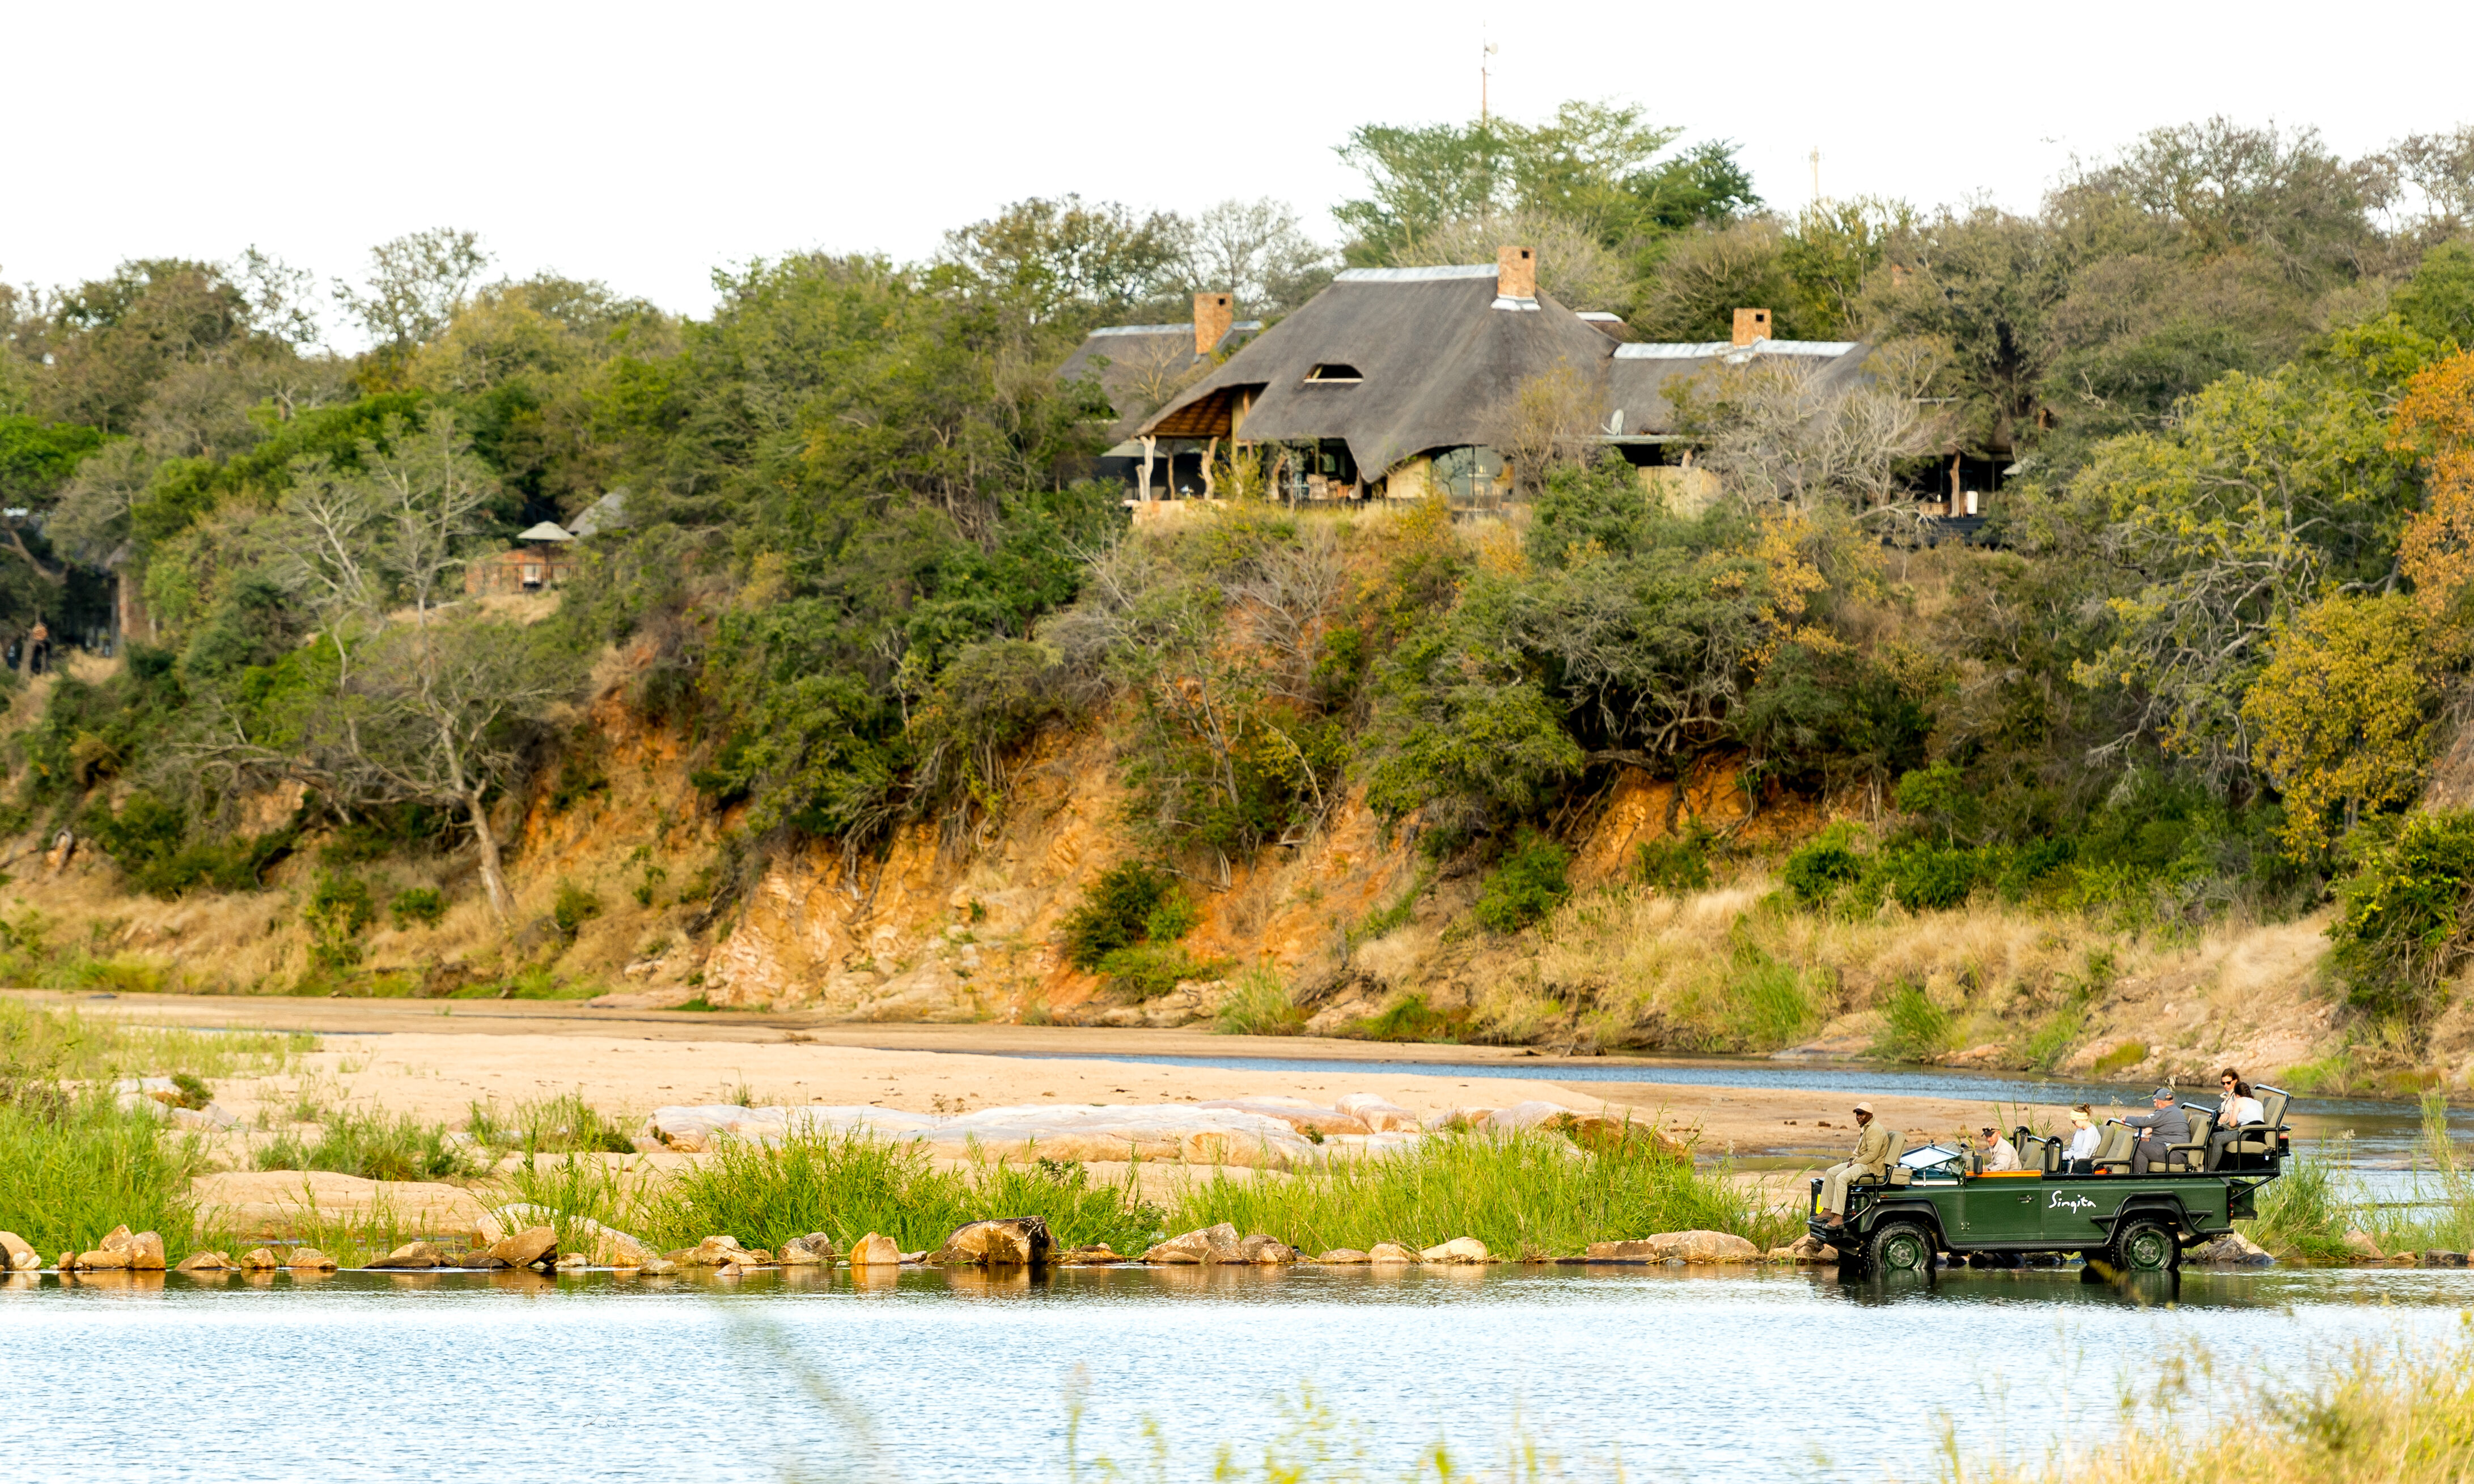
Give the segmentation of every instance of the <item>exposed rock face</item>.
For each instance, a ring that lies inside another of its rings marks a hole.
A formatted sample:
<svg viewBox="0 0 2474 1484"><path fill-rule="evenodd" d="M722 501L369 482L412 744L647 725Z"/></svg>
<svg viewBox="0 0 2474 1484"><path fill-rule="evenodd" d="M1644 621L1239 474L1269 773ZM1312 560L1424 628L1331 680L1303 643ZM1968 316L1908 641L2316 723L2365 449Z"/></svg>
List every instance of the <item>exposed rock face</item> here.
<svg viewBox="0 0 2474 1484"><path fill-rule="evenodd" d="M1419 1131L1422 1126L1415 1114L1376 1094L1358 1093L1345 1095L1334 1101L1335 1110L1358 1119L1371 1131Z"/></svg>
<svg viewBox="0 0 2474 1484"><path fill-rule="evenodd" d="M2343 1244L2349 1253L2358 1257L2374 1262L2385 1261L2387 1255L2373 1236L2360 1229L2350 1229L2343 1236Z"/></svg>
<svg viewBox="0 0 2474 1484"><path fill-rule="evenodd" d="M1201 1264L1214 1262L1236 1262L1240 1237L1232 1224L1223 1223L1213 1227L1182 1233L1156 1244L1145 1252L1142 1260L1148 1263L1179 1264Z"/></svg>
<svg viewBox="0 0 2474 1484"><path fill-rule="evenodd" d="M1422 1251L1419 1255L1422 1262L1441 1264L1481 1264L1489 1261L1489 1251L1482 1242L1472 1237L1460 1237Z"/></svg>
<svg viewBox="0 0 2474 1484"><path fill-rule="evenodd" d="M1360 1265L1368 1263L1370 1259L1367 1253L1351 1249L1333 1249L1323 1253L1313 1260L1319 1264L1339 1265Z"/></svg>
<svg viewBox="0 0 2474 1484"><path fill-rule="evenodd" d="M778 1258L782 1266L812 1266L832 1264L837 1253L837 1246L827 1233L815 1232L785 1242Z"/></svg>
<svg viewBox="0 0 2474 1484"><path fill-rule="evenodd" d="M1025 1267L1046 1262L1053 1241L1043 1218L1035 1217L982 1220L958 1227L927 1260L939 1266Z"/></svg>
<svg viewBox="0 0 2474 1484"><path fill-rule="evenodd" d="M1752 1262L1760 1258L1760 1251L1748 1239L1717 1231L1695 1230L1657 1234L1645 1239L1589 1244L1586 1253L1589 1262L1666 1262L1672 1260L1697 1264L1719 1264Z"/></svg>
<svg viewBox="0 0 2474 1484"><path fill-rule="evenodd" d="M2274 1262L2271 1254L2240 1232L2230 1232L2224 1236L2191 1250L2185 1255L2184 1262L2217 1266L2264 1266Z"/></svg>
<svg viewBox="0 0 2474 1484"><path fill-rule="evenodd" d="M433 1245L425 1241L417 1240L400 1246L386 1255L368 1264L371 1269L432 1269L443 1265L442 1255Z"/></svg>
<svg viewBox="0 0 2474 1484"><path fill-rule="evenodd" d="M221 1251L204 1251L192 1254L178 1264L174 1271L193 1274L229 1272L234 1266Z"/></svg>
<svg viewBox="0 0 2474 1484"><path fill-rule="evenodd" d="M283 1263L284 1268L299 1271L334 1271L339 1265L335 1258L315 1248L303 1246L294 1248Z"/></svg>
<svg viewBox="0 0 2474 1484"><path fill-rule="evenodd" d="M163 1271L166 1266L166 1256L162 1239L158 1233L150 1230L133 1234L125 1250L130 1269L137 1271Z"/></svg>
<svg viewBox="0 0 2474 1484"><path fill-rule="evenodd" d="M487 1255L494 1261L514 1269L554 1262L557 1255L557 1237L554 1228L539 1225L504 1238L491 1247Z"/></svg>
<svg viewBox="0 0 2474 1484"><path fill-rule="evenodd" d="M871 1231L854 1245L849 1259L850 1265L854 1268L899 1266L903 1255L892 1239Z"/></svg>
<svg viewBox="0 0 2474 1484"><path fill-rule="evenodd" d="M12 1231L0 1230L0 1270L18 1272L37 1270L41 1265L41 1257L23 1238Z"/></svg>
<svg viewBox="0 0 2474 1484"><path fill-rule="evenodd" d="M1401 1245L1390 1243L1378 1243L1368 1253L1368 1261L1374 1264L1410 1264L1419 1261L1418 1253Z"/></svg>

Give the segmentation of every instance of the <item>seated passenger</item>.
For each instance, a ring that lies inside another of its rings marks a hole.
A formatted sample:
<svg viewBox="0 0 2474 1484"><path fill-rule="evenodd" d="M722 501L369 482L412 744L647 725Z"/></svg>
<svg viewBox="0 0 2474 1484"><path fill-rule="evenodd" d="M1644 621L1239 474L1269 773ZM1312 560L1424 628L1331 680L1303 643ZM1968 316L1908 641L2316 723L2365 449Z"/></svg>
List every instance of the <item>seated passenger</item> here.
<svg viewBox="0 0 2474 1484"><path fill-rule="evenodd" d="M1870 1103L1858 1103L1854 1109L1860 1135L1849 1159L1830 1167L1826 1172L1822 1206L1827 1228L1842 1227L1849 1184L1857 1176L1868 1176L1878 1180L1886 1178L1891 1144L1889 1131L1877 1125Z"/></svg>
<svg viewBox="0 0 2474 1484"><path fill-rule="evenodd" d="M2174 1091L2169 1086L2159 1086L2151 1095L2152 1112L2122 1118L2123 1125L2141 1131L2132 1155L2132 1175L2143 1176L2153 1170L2162 1174L2169 1169L2171 1147L2192 1142L2188 1115L2177 1106Z"/></svg>
<svg viewBox="0 0 2474 1484"><path fill-rule="evenodd" d="M1983 1156L1982 1170L1987 1173L2019 1171L2022 1167L2017 1148L1993 1127L1987 1125L1981 1129Z"/></svg>
<svg viewBox="0 0 2474 1484"><path fill-rule="evenodd" d="M2217 1169L2225 1147L2239 1139L2242 1127L2265 1123L2265 1110L2249 1084L2241 1078L2235 1069L2227 1068L2220 1075L2221 1102L2209 1134L2205 1166L2210 1172Z"/></svg>
<svg viewBox="0 0 2474 1484"><path fill-rule="evenodd" d="M2093 1162L2102 1138L2101 1131L2097 1127L2091 1106L2083 1103L2073 1107L2070 1116L2075 1130L2066 1154L2064 1171L2071 1174L2087 1175L2094 1172Z"/></svg>

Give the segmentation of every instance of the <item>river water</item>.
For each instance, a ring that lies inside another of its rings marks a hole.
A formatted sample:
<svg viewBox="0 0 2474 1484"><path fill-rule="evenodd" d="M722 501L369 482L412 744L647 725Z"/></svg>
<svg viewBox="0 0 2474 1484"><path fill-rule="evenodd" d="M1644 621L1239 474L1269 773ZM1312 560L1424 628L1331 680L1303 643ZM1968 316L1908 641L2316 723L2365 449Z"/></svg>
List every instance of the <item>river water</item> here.
<svg viewBox="0 0 2474 1484"><path fill-rule="evenodd" d="M1441 1437L1466 1466L1525 1432L1583 1476L1641 1479L1933 1477L1947 1427L1962 1449L2035 1459L2060 1436L2109 1437L2123 1376L2204 1351L2218 1375L2287 1369L2353 1342L2452 1337L2474 1300L2474 1272L2286 1270L2201 1273L2123 1289L2082 1281L2076 1270L1943 1274L1935 1280L1856 1285L1783 1271L1502 1267L1454 1271L1071 1270L1010 1281L920 1270L867 1287L841 1271L685 1280L520 1275L335 1275L322 1280L134 1277L63 1287L54 1277L0 1279L0 1472L22 1481L643 1480L1063 1480L1076 1397L1082 1461L1104 1454L1146 1478L1153 1428L1171 1478L1203 1478L1223 1446L1259 1469L1265 1446L1297 1432L1306 1389L1334 1421L1322 1441L1341 1454L1362 1448L1370 1478L1395 1478Z"/></svg>

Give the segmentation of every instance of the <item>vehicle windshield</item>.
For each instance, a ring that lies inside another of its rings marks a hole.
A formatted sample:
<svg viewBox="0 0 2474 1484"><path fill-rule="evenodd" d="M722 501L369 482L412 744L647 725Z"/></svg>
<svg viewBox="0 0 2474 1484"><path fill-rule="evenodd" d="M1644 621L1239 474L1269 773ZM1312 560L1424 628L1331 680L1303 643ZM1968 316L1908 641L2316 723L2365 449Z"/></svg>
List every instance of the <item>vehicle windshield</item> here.
<svg viewBox="0 0 2474 1484"><path fill-rule="evenodd" d="M1921 1176L1938 1176L1955 1179L1965 1172L1965 1156L1962 1151L1935 1144L1908 1151L1900 1157L1899 1163Z"/></svg>

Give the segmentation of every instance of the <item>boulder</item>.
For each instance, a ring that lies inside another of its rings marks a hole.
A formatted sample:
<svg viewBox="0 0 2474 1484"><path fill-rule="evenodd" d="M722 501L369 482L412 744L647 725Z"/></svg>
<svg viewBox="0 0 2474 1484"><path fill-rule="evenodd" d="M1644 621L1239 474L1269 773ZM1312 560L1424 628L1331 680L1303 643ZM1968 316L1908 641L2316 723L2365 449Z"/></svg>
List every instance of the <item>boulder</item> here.
<svg viewBox="0 0 2474 1484"><path fill-rule="evenodd" d="M1418 1257L1421 1262L1439 1264L1482 1264L1489 1260L1489 1251L1482 1242L1472 1237L1461 1237L1421 1251Z"/></svg>
<svg viewBox="0 0 2474 1484"><path fill-rule="evenodd" d="M870 1231L853 1246L848 1262L852 1268L898 1266L903 1259L903 1255L894 1242L889 1238Z"/></svg>
<svg viewBox="0 0 2474 1484"><path fill-rule="evenodd" d="M312 1247L302 1246L294 1248L282 1264L286 1269L300 1271L334 1271L339 1265L335 1258Z"/></svg>
<svg viewBox="0 0 2474 1484"><path fill-rule="evenodd" d="M590 1259L596 1264L621 1270L642 1268L648 1262L656 1259L657 1255L648 1246L634 1236L617 1230L604 1229L592 1233Z"/></svg>
<svg viewBox="0 0 2474 1484"><path fill-rule="evenodd" d="M746 1260L748 1255L734 1235L715 1234L703 1239L696 1247L676 1251L664 1255L683 1266L716 1268Z"/></svg>
<svg viewBox="0 0 2474 1484"><path fill-rule="evenodd" d="M1032 1217L982 1220L959 1227L926 1260L938 1266L1023 1267L1046 1262L1054 1242L1042 1217Z"/></svg>
<svg viewBox="0 0 2474 1484"><path fill-rule="evenodd" d="M71 1261L62 1263L64 1269L73 1265L77 1271L106 1271L126 1270L130 1265L130 1253L124 1250L99 1250L77 1254Z"/></svg>
<svg viewBox="0 0 2474 1484"><path fill-rule="evenodd" d="M1833 1264L1838 1260L1835 1251L1807 1232L1790 1245L1771 1250L1766 1256L1773 1262L1809 1265Z"/></svg>
<svg viewBox="0 0 2474 1484"><path fill-rule="evenodd" d="M57 1263L58 1271L63 1274L74 1272L76 1253L72 1252L63 1252L59 1256Z"/></svg>
<svg viewBox="0 0 2474 1484"><path fill-rule="evenodd" d="M2268 1252L2240 1232L2230 1232L2223 1236L2190 1250L2185 1254L2184 1263L2214 1266L2260 1266L2271 1264L2274 1259Z"/></svg>
<svg viewBox="0 0 2474 1484"><path fill-rule="evenodd" d="M1759 1249L1747 1238L1705 1229L1655 1234L1645 1239L1592 1243L1587 1248L1587 1262L1719 1264L1753 1262L1762 1256Z"/></svg>
<svg viewBox="0 0 2474 1484"><path fill-rule="evenodd" d="M1347 1094L1335 1101L1335 1110L1357 1119L1373 1131L1419 1131L1422 1126L1417 1115L1375 1093Z"/></svg>
<svg viewBox="0 0 2474 1484"><path fill-rule="evenodd" d="M2419 1266L2426 1268L2462 1268L2467 1266L2467 1256L2464 1253L2442 1250L2426 1250L2420 1253Z"/></svg>
<svg viewBox="0 0 2474 1484"><path fill-rule="evenodd" d="M149 1230L133 1235L125 1250L128 1268L137 1271L163 1271L167 1265L163 1241L158 1233Z"/></svg>
<svg viewBox="0 0 2474 1484"><path fill-rule="evenodd" d="M1108 1244L1101 1243L1086 1247L1070 1250L1055 1255L1051 1259L1054 1264L1061 1266L1090 1266L1118 1264L1133 1260L1116 1253Z"/></svg>
<svg viewBox="0 0 2474 1484"><path fill-rule="evenodd" d="M1378 1243L1369 1252L1367 1261L1375 1264L1410 1264L1419 1261L1418 1252L1395 1243Z"/></svg>
<svg viewBox="0 0 2474 1484"><path fill-rule="evenodd" d="M1284 1265L1294 1263L1298 1259L1298 1251L1267 1235L1257 1233L1247 1236L1238 1245L1236 1261L1258 1265Z"/></svg>
<svg viewBox="0 0 2474 1484"><path fill-rule="evenodd" d="M511 1269L554 1262L557 1255L557 1237L554 1228L540 1225L510 1235L494 1244L488 1252L489 1258Z"/></svg>
<svg viewBox="0 0 2474 1484"><path fill-rule="evenodd" d="M743 1267L764 1267L775 1265L775 1258L771 1252L762 1249L743 1250L736 1259L737 1264Z"/></svg>
<svg viewBox="0 0 2474 1484"><path fill-rule="evenodd" d="M443 1265L441 1254L433 1245L426 1241L417 1240L399 1247L385 1256L370 1262L367 1267L374 1269L424 1270L436 1268Z"/></svg>
<svg viewBox="0 0 2474 1484"><path fill-rule="evenodd" d="M2356 1257L2374 1262L2385 1261L2387 1255L2373 1236L2356 1228L2347 1231L2342 1240L2347 1251Z"/></svg>
<svg viewBox="0 0 2474 1484"><path fill-rule="evenodd" d="M589 1257L584 1253L571 1252L560 1254L556 1260L555 1268L560 1271L574 1271L586 1269L592 1265Z"/></svg>
<svg viewBox="0 0 2474 1484"><path fill-rule="evenodd" d="M103 1238L97 1249L102 1252L126 1253L132 1250L135 1240L134 1235L125 1224L116 1227Z"/></svg>
<svg viewBox="0 0 2474 1484"><path fill-rule="evenodd" d="M831 1265L837 1253L837 1247L827 1233L815 1232L803 1237L793 1238L784 1244L778 1259L782 1266L805 1266Z"/></svg>
<svg viewBox="0 0 2474 1484"><path fill-rule="evenodd" d="M234 1266L221 1251L203 1251L194 1253L178 1264L174 1271L183 1273L219 1273L229 1271Z"/></svg>
<svg viewBox="0 0 2474 1484"><path fill-rule="evenodd" d="M1201 1229L1172 1237L1148 1249L1141 1259L1147 1263L1188 1264L1239 1261L1236 1253L1241 1238L1232 1224L1223 1223L1207 1229Z"/></svg>
<svg viewBox="0 0 2474 1484"><path fill-rule="evenodd" d="M17 1272L37 1270L41 1265L41 1258L34 1248L14 1232L0 1230L0 1271Z"/></svg>
<svg viewBox="0 0 2474 1484"><path fill-rule="evenodd" d="M1341 1248L1326 1251L1314 1259L1317 1263L1331 1265L1360 1265L1368 1263L1370 1259L1367 1253L1351 1249Z"/></svg>
<svg viewBox="0 0 2474 1484"><path fill-rule="evenodd" d="M654 1256L644 1260L637 1271L648 1276L662 1276L672 1275L679 1271L679 1265L666 1257Z"/></svg>
<svg viewBox="0 0 2474 1484"><path fill-rule="evenodd" d="M283 1266L281 1259L270 1248L260 1247L246 1253L236 1265L244 1271L271 1271Z"/></svg>

